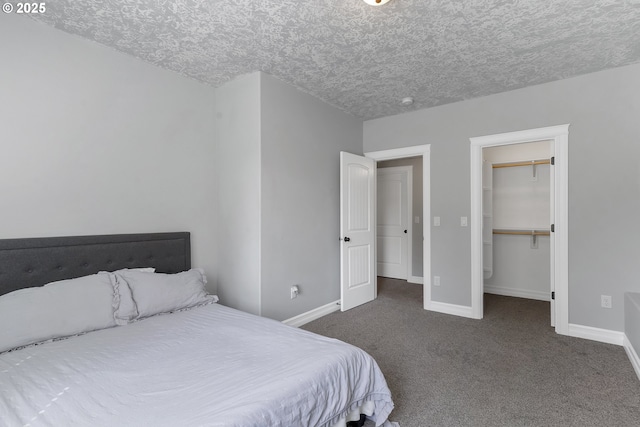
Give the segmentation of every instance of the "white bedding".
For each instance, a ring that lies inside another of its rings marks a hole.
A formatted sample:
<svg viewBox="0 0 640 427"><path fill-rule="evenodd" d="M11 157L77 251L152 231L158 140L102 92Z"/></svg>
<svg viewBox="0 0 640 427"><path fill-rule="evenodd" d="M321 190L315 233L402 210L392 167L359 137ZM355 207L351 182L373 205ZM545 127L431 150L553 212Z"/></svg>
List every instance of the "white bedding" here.
<svg viewBox="0 0 640 427"><path fill-rule="evenodd" d="M332 426L350 411L369 401L373 403L374 413L370 418L382 426L394 406L384 378L375 361L363 351L345 343L244 313L216 304L187 311L155 316L129 325L102 330L67 339L0 354L0 425L7 426L277 426L285 427Z"/></svg>

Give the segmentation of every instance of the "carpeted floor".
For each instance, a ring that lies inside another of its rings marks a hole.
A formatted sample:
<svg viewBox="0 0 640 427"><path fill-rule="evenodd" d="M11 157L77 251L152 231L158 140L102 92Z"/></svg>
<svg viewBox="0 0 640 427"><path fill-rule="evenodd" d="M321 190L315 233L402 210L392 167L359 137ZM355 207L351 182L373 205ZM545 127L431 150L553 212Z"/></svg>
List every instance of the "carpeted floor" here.
<svg viewBox="0 0 640 427"><path fill-rule="evenodd" d="M640 426L640 383L622 347L557 335L549 325L549 305L545 302L485 294L485 316L483 321L424 311L422 307L422 286L391 279L379 279L378 298L374 301L346 312L336 312L303 326L307 330L346 341L363 349L375 358L384 373L394 398L395 408L389 419L399 422L401 427L448 426Z"/></svg>

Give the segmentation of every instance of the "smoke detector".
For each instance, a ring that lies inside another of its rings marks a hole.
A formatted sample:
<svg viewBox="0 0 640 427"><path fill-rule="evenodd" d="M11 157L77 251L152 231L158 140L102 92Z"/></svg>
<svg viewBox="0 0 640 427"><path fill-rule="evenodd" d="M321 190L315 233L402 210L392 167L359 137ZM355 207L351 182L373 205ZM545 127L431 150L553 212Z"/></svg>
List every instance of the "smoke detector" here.
<svg viewBox="0 0 640 427"><path fill-rule="evenodd" d="M403 106L409 106L413 104L414 103L414 99L411 97L406 97L402 99L401 102Z"/></svg>
<svg viewBox="0 0 640 427"><path fill-rule="evenodd" d="M372 6L380 6L385 4L389 2L391 0L364 0L365 2L366 3Z"/></svg>

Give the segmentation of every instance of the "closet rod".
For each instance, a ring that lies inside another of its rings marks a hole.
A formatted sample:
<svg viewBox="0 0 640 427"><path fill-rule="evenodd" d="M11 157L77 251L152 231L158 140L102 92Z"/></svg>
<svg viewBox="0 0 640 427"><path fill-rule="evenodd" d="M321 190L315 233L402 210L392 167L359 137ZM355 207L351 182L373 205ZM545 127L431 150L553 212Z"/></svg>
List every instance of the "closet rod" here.
<svg viewBox="0 0 640 427"><path fill-rule="evenodd" d="M516 230L494 229L492 234L509 235L516 235L539 236L549 236L551 231L545 230L528 230L522 229Z"/></svg>
<svg viewBox="0 0 640 427"><path fill-rule="evenodd" d="M550 159L541 159L539 160L525 161L505 163L497 163L492 165L494 169L495 168L515 167L520 166L530 166L535 165L550 164Z"/></svg>

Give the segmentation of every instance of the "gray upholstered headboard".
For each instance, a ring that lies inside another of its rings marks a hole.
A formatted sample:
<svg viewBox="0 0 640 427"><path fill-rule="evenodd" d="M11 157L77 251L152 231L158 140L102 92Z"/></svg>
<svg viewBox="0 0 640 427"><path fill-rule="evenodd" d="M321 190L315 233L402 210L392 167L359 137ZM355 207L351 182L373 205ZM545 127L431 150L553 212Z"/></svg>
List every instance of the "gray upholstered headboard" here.
<svg viewBox="0 0 640 427"><path fill-rule="evenodd" d="M155 267L157 272L172 273L188 270L191 266L190 251L190 233L186 232L166 233L109 235L39 238L13 239L0 240L0 295L22 288L40 286L53 281L79 277L103 271L114 271L122 268Z"/></svg>

